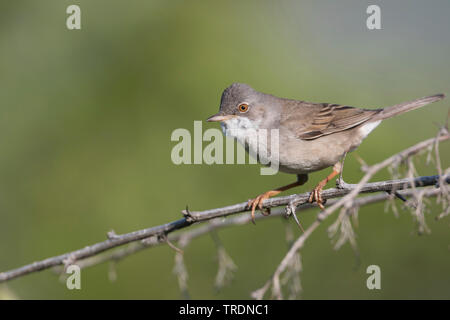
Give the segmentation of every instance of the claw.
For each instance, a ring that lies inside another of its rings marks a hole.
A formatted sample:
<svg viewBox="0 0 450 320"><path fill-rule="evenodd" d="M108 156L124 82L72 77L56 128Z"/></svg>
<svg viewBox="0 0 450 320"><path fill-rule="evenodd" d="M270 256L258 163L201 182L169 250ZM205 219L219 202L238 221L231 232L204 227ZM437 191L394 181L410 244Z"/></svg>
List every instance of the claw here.
<svg viewBox="0 0 450 320"><path fill-rule="evenodd" d="M309 203L311 203L315 201L322 211L323 210L326 208L323 205L325 202L322 197L321 194L323 187L319 185L315 187L313 191L312 191L308 200Z"/></svg>
<svg viewBox="0 0 450 320"><path fill-rule="evenodd" d="M255 224L255 213L257 206L261 213L266 216L270 214L270 208L264 208L263 206L263 202L271 196L273 192L269 191L258 196L254 199L250 199L247 204L247 208L251 208L251 219L253 224Z"/></svg>
<svg viewBox="0 0 450 320"><path fill-rule="evenodd" d="M251 208L251 220L253 224L257 224L255 222L255 214L256 202L257 198L253 199L250 199L247 204L247 207L250 208Z"/></svg>
<svg viewBox="0 0 450 320"><path fill-rule="evenodd" d="M288 185L272 190L266 192L258 196L254 199L250 199L247 204L247 208L250 209L251 207L251 219L254 225L255 223L255 214L256 206L260 210L262 214L266 216L270 214L270 208L263 208L263 202L270 197L279 194L279 193L290 189L297 186L304 184L307 180L307 175L297 175L298 179L297 181Z"/></svg>

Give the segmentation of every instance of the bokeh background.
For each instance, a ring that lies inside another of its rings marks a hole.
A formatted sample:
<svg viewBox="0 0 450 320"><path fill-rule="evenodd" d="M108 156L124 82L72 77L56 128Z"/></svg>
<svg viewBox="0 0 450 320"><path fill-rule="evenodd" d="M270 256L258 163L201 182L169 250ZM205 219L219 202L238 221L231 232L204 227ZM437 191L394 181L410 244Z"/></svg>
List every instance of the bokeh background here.
<svg viewBox="0 0 450 320"><path fill-rule="evenodd" d="M0 271L6 270L103 240L108 230L124 233L178 219L186 204L195 211L241 202L268 189L292 182L294 177L281 173L275 176L260 176L257 165L174 165L169 157L175 143L169 140L175 128L193 129L193 120L203 120L217 111L222 90L234 81L248 83L258 90L285 97L366 107L381 107L440 92L450 93L450 5L448 1L276 1L95 1L1 1L0 11ZM336 252L325 231L333 219L323 224L308 241L303 251L302 297L308 299L450 298L450 243L449 220L434 221L439 207L431 205L427 219L431 234L418 236L410 212L403 210L398 218L379 204L362 208L356 232L360 256L360 264L348 244ZM217 268L215 245L209 236L194 240L185 251L190 296L199 299L245 299L267 280L286 252L285 225L280 219L269 219L256 224L231 228L218 232L223 244L238 267L234 281L217 294L213 288ZM50 270L14 280L7 284L8 295L26 299L105 299L178 299L180 294L173 271L174 251L164 245L127 258L116 266L117 281L108 280L108 264L82 271L82 289L69 291ZM436 135L437 124L445 121L449 107L448 100L384 122L355 152L369 163L375 163L417 142ZM80 5L82 14L82 30L69 31L66 27L66 7L71 4ZM382 290L369 291L366 287L366 266L378 264L382 271ZM369 4L381 5L382 30L370 31L366 28L366 9ZM344 179L355 183L362 175L354 155L347 158ZM422 158L415 160L420 174L433 174L437 171ZM326 172L311 174L308 184L296 192L308 191ZM441 145L442 163L447 168L450 158L449 143ZM303 225L308 225L315 217L314 210L301 215ZM376 179L389 178L389 173L383 172ZM218 125L203 122L204 129Z"/></svg>

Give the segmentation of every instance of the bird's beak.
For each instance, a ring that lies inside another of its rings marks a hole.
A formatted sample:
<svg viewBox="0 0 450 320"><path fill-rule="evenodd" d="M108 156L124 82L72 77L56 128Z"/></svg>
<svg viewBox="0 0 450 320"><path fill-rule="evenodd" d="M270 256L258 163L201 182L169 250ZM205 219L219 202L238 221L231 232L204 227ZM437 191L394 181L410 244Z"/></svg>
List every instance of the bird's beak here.
<svg viewBox="0 0 450 320"><path fill-rule="evenodd" d="M228 120L236 116L232 115L225 115L219 112L219 113L216 114L208 118L206 121L211 122L220 122Z"/></svg>

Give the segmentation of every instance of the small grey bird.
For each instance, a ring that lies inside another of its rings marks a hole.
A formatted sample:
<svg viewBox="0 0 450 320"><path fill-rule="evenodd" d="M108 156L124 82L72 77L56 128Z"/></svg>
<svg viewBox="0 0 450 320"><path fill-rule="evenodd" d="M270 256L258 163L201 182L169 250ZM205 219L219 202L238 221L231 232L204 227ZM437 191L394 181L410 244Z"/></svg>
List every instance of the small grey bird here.
<svg viewBox="0 0 450 320"><path fill-rule="evenodd" d="M257 206L265 215L262 204L264 200L281 192L305 183L308 178L307 174L316 171L329 167L333 167L333 171L324 180L320 181L311 193L309 202L316 201L319 207L323 210L323 200L321 196L321 191L328 181L340 173L342 169L341 161L347 152L355 150L361 143L364 138L383 120L443 99L446 95L438 94L380 109L364 109L336 104L322 103L314 103L278 97L256 91L248 85L239 83L232 83L222 94L219 112L206 120L221 122L222 128L239 141L243 141L247 151L252 151L259 156L260 150L270 153L269 144L257 142L253 145L244 139L247 130L272 129L279 129L279 150L277 155L280 171L297 175L297 181L293 183L264 193L249 201L248 205L251 209L253 222Z"/></svg>

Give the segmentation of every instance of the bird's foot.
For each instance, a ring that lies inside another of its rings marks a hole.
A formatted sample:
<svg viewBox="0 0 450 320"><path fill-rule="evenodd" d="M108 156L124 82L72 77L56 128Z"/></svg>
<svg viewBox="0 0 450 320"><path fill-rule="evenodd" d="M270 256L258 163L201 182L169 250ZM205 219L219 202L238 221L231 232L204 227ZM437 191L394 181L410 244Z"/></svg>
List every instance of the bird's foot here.
<svg viewBox="0 0 450 320"><path fill-rule="evenodd" d="M324 180L320 181L316 187L312 191L308 200L309 203L316 201L316 202L322 211L326 208L322 205L326 203L326 200L323 199L321 194L322 190L331 179L340 173L342 169L342 165L340 163L336 163L333 167L333 169L332 173L327 176Z"/></svg>
<svg viewBox="0 0 450 320"><path fill-rule="evenodd" d="M323 210L326 208L322 205L326 203L326 200L323 199L321 193L324 186L319 183L312 191L308 200L309 203L313 203L315 201L322 211Z"/></svg>
<svg viewBox="0 0 450 320"><path fill-rule="evenodd" d="M254 225L255 223L255 211L257 207L260 210L262 214L266 216L270 214L270 208L263 208L263 202L267 199L279 193L281 191L275 190L271 190L259 195L255 198L248 201L247 206L249 208L251 208L251 218Z"/></svg>

